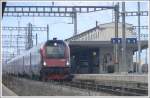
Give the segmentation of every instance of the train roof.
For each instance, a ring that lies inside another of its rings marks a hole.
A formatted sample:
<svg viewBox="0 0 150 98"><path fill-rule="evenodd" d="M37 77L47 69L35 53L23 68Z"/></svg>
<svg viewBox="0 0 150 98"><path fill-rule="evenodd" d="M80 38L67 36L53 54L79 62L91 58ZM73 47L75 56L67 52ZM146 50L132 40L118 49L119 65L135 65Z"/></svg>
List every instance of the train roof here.
<svg viewBox="0 0 150 98"><path fill-rule="evenodd" d="M35 46L28 50L23 52L23 54L17 55L17 56L13 58L9 61L6 63L9 63L21 57L26 55L32 51L36 49L34 48L38 48L38 49L44 45L46 43L44 42L42 43L41 43Z"/></svg>
<svg viewBox="0 0 150 98"><path fill-rule="evenodd" d="M23 52L23 54L21 54L13 58L9 61L7 63L13 62L15 60L21 57L26 55L36 49L39 49L48 42L50 41L53 42L57 42L55 41L59 42L63 42L66 43L66 42L62 40L52 39L54 40L49 40L36 45L37 46L35 46L28 50Z"/></svg>

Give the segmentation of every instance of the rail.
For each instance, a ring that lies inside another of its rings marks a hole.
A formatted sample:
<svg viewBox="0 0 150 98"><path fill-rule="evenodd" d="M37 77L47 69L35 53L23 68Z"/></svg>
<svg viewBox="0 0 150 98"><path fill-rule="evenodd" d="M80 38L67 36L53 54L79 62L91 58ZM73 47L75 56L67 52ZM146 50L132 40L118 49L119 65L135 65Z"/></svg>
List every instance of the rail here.
<svg viewBox="0 0 150 98"><path fill-rule="evenodd" d="M81 81L77 80L73 81L58 81L50 80L46 82L43 82L43 84L47 84L51 86L53 83L53 85L57 85L61 88L65 86L70 87L73 89L76 88L82 90L80 91L85 90L86 90L90 92L95 92L99 93L102 92L107 93L112 95L125 96L148 96L148 84L140 83L134 83L138 86L136 88L136 86L134 87L118 85L113 85L113 82L111 81L104 81L97 83L93 81ZM7 85L7 82L11 83L9 82L10 78L15 79L20 79L18 78L22 79L19 77L14 78L11 76L6 76L8 77L3 76L3 83ZM17 85L17 80L11 80L11 82L14 81L14 84ZM123 83L121 84L126 84L126 85L129 83ZM37 81L36 78L35 80Z"/></svg>
<svg viewBox="0 0 150 98"><path fill-rule="evenodd" d="M105 83L97 83L86 81L72 81L68 82L64 81L49 81L54 83L56 83L54 84L69 86L78 88L83 89L85 89L98 92L100 91L103 92L115 95L124 96L147 96L148 94L148 88L143 87L145 88L140 88L142 86L139 86L139 88L126 87L119 86L113 85L112 86L110 82L106 83L106 80ZM147 87L149 86L145 84L141 84L137 83L137 85L146 85L146 87ZM111 85L108 85L109 84Z"/></svg>

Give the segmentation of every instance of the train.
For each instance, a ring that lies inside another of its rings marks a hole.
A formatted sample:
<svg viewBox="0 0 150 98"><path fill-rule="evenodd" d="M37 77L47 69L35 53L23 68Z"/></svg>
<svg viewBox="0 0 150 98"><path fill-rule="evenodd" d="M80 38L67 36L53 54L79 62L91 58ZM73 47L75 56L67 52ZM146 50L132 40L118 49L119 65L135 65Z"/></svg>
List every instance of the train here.
<svg viewBox="0 0 150 98"><path fill-rule="evenodd" d="M53 38L52 40L47 40L47 41L32 48L21 55L18 56L7 62L7 63L4 67L3 65L4 73L9 74L20 76L27 76L32 78L37 77L41 80L44 81L49 80L47 79L58 80L71 80L73 77L71 73L70 55L70 50L68 45L65 41L61 40L57 40L57 38Z"/></svg>

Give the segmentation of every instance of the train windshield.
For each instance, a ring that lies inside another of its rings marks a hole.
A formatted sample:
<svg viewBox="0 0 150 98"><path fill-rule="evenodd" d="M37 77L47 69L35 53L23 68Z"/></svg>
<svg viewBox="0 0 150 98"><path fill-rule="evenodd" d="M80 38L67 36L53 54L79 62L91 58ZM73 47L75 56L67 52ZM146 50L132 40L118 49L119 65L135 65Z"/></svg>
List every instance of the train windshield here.
<svg viewBox="0 0 150 98"><path fill-rule="evenodd" d="M65 50L64 44L55 42L51 43L49 43L46 47L46 52L47 58L64 58L64 54Z"/></svg>

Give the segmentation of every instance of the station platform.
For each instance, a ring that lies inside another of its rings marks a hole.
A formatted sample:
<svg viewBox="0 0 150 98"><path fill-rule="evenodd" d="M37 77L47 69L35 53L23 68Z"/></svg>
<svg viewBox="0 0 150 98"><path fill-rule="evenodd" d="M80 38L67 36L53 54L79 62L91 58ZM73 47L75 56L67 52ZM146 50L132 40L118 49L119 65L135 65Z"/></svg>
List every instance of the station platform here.
<svg viewBox="0 0 150 98"><path fill-rule="evenodd" d="M5 86L5 85L2 84L2 96L17 96L17 94L16 94Z"/></svg>
<svg viewBox="0 0 150 98"><path fill-rule="evenodd" d="M77 80L93 80L97 82L102 81L118 81L129 82L144 83L148 83L148 75L146 74L139 75L137 74L130 74L124 75L110 74L74 74L74 79Z"/></svg>

